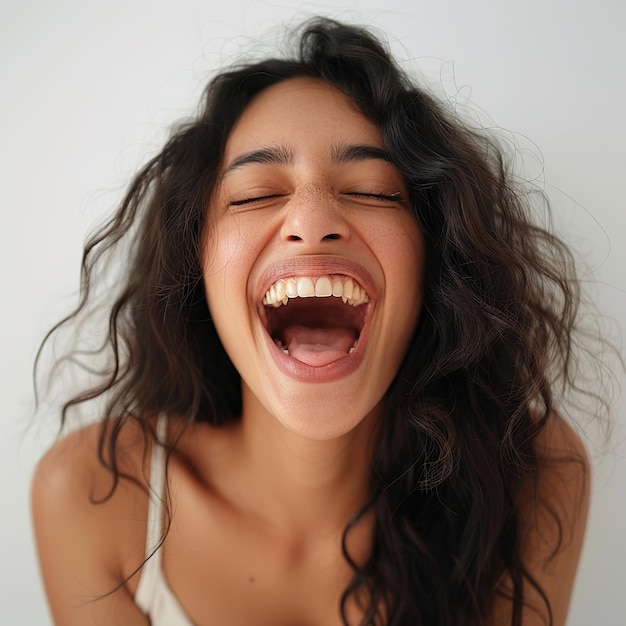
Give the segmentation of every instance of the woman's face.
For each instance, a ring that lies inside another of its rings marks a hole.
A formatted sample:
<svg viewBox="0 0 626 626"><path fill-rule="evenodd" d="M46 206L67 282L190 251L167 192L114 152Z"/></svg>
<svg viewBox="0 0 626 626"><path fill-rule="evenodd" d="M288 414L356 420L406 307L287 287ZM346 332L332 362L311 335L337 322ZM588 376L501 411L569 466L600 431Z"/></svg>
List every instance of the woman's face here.
<svg viewBox="0 0 626 626"><path fill-rule="evenodd" d="M292 431L313 439L335 438L350 431L376 410L398 369L416 324L421 303L424 248L422 236L408 209L407 189L399 172L385 159L380 131L341 92L328 84L310 79L289 79L265 90L251 102L235 126L228 141L218 183L210 207L203 262L205 284L210 311L222 343L241 376L244 418L259 410L271 415Z"/></svg>

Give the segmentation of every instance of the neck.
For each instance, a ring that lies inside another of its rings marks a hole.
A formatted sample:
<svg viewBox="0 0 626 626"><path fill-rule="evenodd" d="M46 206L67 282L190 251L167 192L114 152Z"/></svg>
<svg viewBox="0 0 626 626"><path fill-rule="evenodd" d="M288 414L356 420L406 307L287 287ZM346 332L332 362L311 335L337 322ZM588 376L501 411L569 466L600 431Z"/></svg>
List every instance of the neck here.
<svg viewBox="0 0 626 626"><path fill-rule="evenodd" d="M266 521L279 532L297 537L320 538L341 534L351 518L366 502L370 494L370 471L374 447L378 410L367 416L350 432L335 438L323 440L309 439L288 430L256 403L247 402L239 425L228 432L230 453L222 457L229 460L230 472L221 474L229 484L229 490L236 484L235 496L237 505Z"/></svg>

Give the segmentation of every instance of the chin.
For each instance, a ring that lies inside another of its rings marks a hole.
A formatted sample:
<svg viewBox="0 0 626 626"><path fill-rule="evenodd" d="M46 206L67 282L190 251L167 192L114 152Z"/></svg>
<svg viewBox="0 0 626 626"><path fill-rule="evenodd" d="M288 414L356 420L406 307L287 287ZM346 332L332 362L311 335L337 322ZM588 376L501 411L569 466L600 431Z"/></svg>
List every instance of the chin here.
<svg viewBox="0 0 626 626"><path fill-rule="evenodd" d="M345 393L339 392L333 393L321 392L319 388L312 388L308 393L296 392L291 397L288 393L279 406L268 407L269 411L277 422L284 428L294 434L310 440L325 441L341 438L347 435L365 430L371 430L381 412L382 402L374 405L351 401L346 398Z"/></svg>

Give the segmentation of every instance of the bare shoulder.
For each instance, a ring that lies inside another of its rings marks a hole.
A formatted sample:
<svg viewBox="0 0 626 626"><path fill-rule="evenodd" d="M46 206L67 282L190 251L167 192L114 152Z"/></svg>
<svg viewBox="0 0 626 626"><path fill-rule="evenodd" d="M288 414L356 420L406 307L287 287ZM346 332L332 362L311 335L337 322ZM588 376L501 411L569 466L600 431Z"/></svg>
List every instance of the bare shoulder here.
<svg viewBox="0 0 626 626"><path fill-rule="evenodd" d="M527 582L524 589L524 595L527 606L524 616L524 625L539 626L547 623L548 612L542 593L549 602L553 626L564 626L566 619L585 534L590 495L591 467L585 447L579 435L560 415L552 414L536 440L536 449L539 459L537 482L528 484L518 504L520 524L521 557L528 574L541 590ZM496 604L494 624L498 625L511 623L508 601L503 600Z"/></svg>
<svg viewBox="0 0 626 626"><path fill-rule="evenodd" d="M521 516L531 550L527 558L542 564L543 571L549 571L567 558L568 562L575 570L583 540L589 506L591 475L591 465L584 445L579 434L560 416L553 413L535 442L539 459L538 480L533 490L529 490L521 502Z"/></svg>
<svg viewBox="0 0 626 626"><path fill-rule="evenodd" d="M556 413L552 413L549 417L544 428L538 436L537 441L538 451L548 459L577 461L580 469L584 468L589 469L589 464L586 449L582 441L580 436L568 422L563 417Z"/></svg>
<svg viewBox="0 0 626 626"><path fill-rule="evenodd" d="M55 624L148 624L132 602L133 583L126 583L126 579L142 563L147 511L147 493L140 486L145 484L143 464L145 444L138 427L129 426L122 431L119 442L119 469L137 482L121 479L113 490L113 476L99 459L100 424L94 424L74 432L56 442L38 464L32 480L32 503L33 523L42 574Z"/></svg>
<svg viewBox="0 0 626 626"><path fill-rule="evenodd" d="M101 424L95 423L77 430L58 440L38 463L33 477L32 492L33 504L54 509L58 515L83 514L98 517L100 512L107 512L126 500L125 495L129 493L128 481L120 481L113 492L113 476L100 458ZM138 427L128 425L120 434L117 447L117 459L119 470L140 483L144 481L143 473L144 443ZM105 442L104 459L108 462L108 453ZM99 503L105 505L100 509L96 508ZM66 508L60 511L61 502Z"/></svg>

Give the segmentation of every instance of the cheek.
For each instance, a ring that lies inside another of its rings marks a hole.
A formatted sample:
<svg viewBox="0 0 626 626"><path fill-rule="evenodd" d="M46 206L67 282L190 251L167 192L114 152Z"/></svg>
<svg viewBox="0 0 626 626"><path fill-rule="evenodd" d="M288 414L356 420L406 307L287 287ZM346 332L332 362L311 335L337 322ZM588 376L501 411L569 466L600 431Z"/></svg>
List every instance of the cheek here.
<svg viewBox="0 0 626 626"><path fill-rule="evenodd" d="M208 228L204 239L203 262L204 281L208 304L214 318L242 315L247 309L247 287L250 274L258 254L259 242L258 229L236 215L227 214L211 224Z"/></svg>
<svg viewBox="0 0 626 626"><path fill-rule="evenodd" d="M209 280L213 277L225 274L233 262L236 262L241 242L241 235L240 230L232 217L228 216L221 219L209 225L204 238L204 247L203 251L204 261L203 266L205 274L205 280Z"/></svg>
<svg viewBox="0 0 626 626"><path fill-rule="evenodd" d="M249 269L265 245L269 237L269 221L266 216L252 212L244 214L234 214L228 213L212 224L210 232L205 239L205 272L232 272L234 264L236 270L243 266Z"/></svg>
<svg viewBox="0 0 626 626"><path fill-rule="evenodd" d="M420 299L425 261L425 241L420 229L409 215L405 214L391 220L383 220L378 224L374 225L371 232L376 233L371 239L374 253L380 259L387 281L393 284L402 284L409 292L404 295L410 297L413 290Z"/></svg>
<svg viewBox="0 0 626 626"><path fill-rule="evenodd" d="M415 236L408 236L403 240L404 248L404 260L399 270L404 279L403 286L408 307L414 311L414 321L417 322L421 308L423 297L424 276L425 264L425 243L422 234L418 231Z"/></svg>
<svg viewBox="0 0 626 626"><path fill-rule="evenodd" d="M413 220L407 216L382 233L378 241L379 249L379 255L385 275L385 281L394 320L398 327L403 329L401 340L407 342L412 334L420 314L423 296L423 291L425 260L425 242L421 232Z"/></svg>
<svg viewBox="0 0 626 626"><path fill-rule="evenodd" d="M227 224L220 222L210 225L204 238L203 257L203 265L204 281L207 300L214 322L219 323L220 318L224 316L224 309L233 309L232 292L228 287L233 285L235 281L232 275L233 269L239 265L237 261L237 250L239 246L237 231L229 228Z"/></svg>

